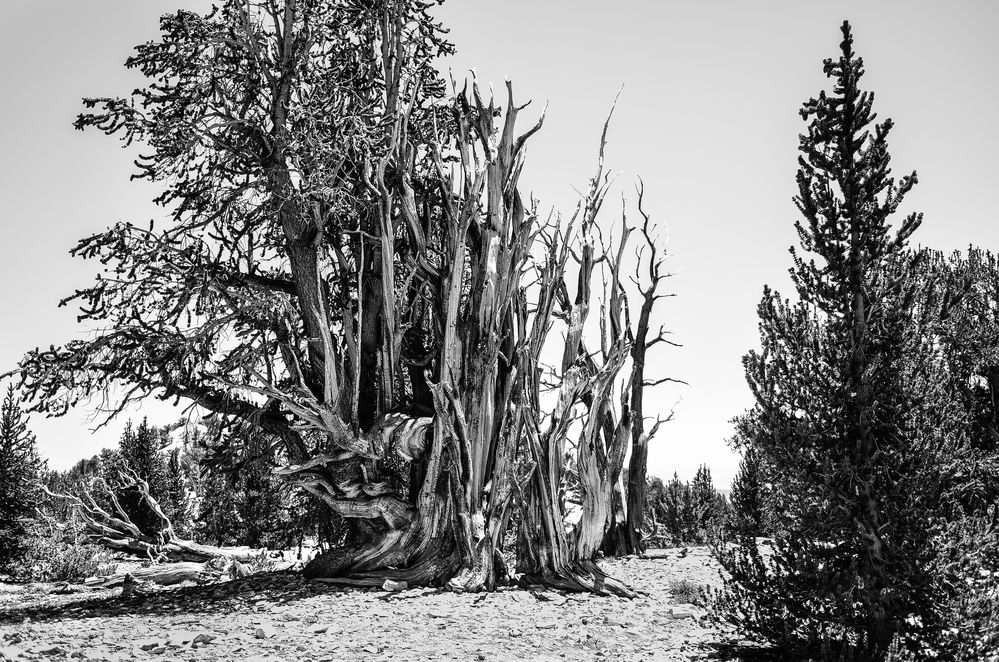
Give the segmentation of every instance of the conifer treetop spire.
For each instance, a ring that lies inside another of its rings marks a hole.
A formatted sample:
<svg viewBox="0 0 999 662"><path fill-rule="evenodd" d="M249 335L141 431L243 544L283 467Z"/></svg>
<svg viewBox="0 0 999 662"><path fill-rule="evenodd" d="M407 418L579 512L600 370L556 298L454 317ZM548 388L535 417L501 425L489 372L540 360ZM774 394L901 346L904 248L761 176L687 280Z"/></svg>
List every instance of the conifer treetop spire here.
<svg viewBox="0 0 999 662"><path fill-rule="evenodd" d="M835 81L831 95L823 91L803 104L799 115L809 123L805 133L800 135L797 181L799 191L794 201L803 218L795 223L802 251L816 253L822 262L806 261L792 248L794 263L791 274L801 299L815 302L828 311L844 299L844 287L855 293L863 287L859 280L867 265L901 251L922 220L922 213L911 213L893 230L889 217L896 212L918 179L915 171L897 180L892 177L887 139L894 123L888 118L877 124L877 114L873 111L874 93L860 89L859 82L864 75L863 60L853 52L853 37L849 22L843 21L840 58L824 60L823 72ZM827 278L833 273L847 275L843 279Z"/></svg>

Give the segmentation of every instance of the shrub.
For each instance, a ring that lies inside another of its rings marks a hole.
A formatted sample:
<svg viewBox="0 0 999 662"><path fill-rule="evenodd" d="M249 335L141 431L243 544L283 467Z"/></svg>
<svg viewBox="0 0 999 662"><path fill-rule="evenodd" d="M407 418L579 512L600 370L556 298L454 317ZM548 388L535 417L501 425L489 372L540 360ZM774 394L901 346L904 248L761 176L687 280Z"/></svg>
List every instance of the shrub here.
<svg viewBox="0 0 999 662"><path fill-rule="evenodd" d="M669 582L669 590L674 603L683 604L691 604L702 606L706 604L707 593L704 587L688 579L674 579Z"/></svg>
<svg viewBox="0 0 999 662"><path fill-rule="evenodd" d="M89 577L110 575L114 573L117 565L111 553L100 547L83 542L74 531L64 531L36 524L28 537L22 561L15 569L12 577L18 581L54 582L59 581L81 581Z"/></svg>

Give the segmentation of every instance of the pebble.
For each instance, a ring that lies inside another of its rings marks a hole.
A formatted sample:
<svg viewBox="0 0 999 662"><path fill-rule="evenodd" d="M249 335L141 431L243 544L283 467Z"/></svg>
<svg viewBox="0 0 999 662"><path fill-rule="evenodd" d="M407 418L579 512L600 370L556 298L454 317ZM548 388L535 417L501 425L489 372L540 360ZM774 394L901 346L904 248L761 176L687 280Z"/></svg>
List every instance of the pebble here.
<svg viewBox="0 0 999 662"><path fill-rule="evenodd" d="M275 629L269 625L263 624L256 628L254 634L255 638L259 639L263 639L270 638L274 637L276 633Z"/></svg>

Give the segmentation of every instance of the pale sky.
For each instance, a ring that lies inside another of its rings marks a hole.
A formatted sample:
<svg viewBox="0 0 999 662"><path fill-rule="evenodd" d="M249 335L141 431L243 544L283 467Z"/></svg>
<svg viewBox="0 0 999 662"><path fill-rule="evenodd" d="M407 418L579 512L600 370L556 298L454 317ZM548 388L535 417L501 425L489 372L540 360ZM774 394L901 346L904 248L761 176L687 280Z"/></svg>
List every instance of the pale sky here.
<svg viewBox="0 0 999 662"><path fill-rule="evenodd" d="M718 486L728 486L739 461L726 445L731 419L751 404L740 357L758 344L756 309L765 282L790 294L788 246L795 241L793 202L800 104L828 84L821 72L822 59L838 53L839 25L845 17L853 23L856 49L866 62L866 87L877 92L876 111L896 121L890 144L897 176L916 168L920 181L903 211L922 210L927 217L914 240L933 248L999 247L992 197L999 174L999 125L995 120L999 98L999 3L895 0L831 2L619 0L449 0L439 11L460 51L449 64L457 79L474 67L482 85L512 79L518 100L536 100L522 118L550 103L545 128L533 139L522 183L548 206L570 210L593 168L600 127L618 87L625 85L609 135L608 164L629 191L636 174L646 181L646 209L669 227L673 298L661 308L661 318L685 347L657 353L651 370L688 381L690 388L664 388L646 399L648 409L676 407L676 419L663 429L650 450L650 473L690 478L701 462L710 465ZM13 367L24 350L76 338L75 312L55 304L91 278L94 267L67 255L77 239L119 220L144 221L163 214L148 201L157 191L129 180L131 157L103 135L71 129L82 96L125 95L141 81L121 66L133 45L155 36L159 14L181 7L208 8L201 0L4 0L0 22L0 186L0 311L0 372ZM92 435L91 411L82 409L58 420L32 419L31 426L51 467L62 469L117 442L124 419ZM144 409L156 425L171 422L177 414L161 403Z"/></svg>

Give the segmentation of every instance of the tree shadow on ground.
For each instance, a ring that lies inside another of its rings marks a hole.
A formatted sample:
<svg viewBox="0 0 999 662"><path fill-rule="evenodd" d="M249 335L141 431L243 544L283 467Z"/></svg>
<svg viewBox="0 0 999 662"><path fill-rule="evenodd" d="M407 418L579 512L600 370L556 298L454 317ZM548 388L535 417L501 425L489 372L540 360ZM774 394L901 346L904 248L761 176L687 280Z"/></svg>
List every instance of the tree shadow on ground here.
<svg viewBox="0 0 999 662"><path fill-rule="evenodd" d="M702 647L708 651L707 659L725 662L791 662L799 658L789 656L787 652L773 647L742 641L737 642L728 641L706 644Z"/></svg>
<svg viewBox="0 0 999 662"><path fill-rule="evenodd" d="M103 591L96 595L87 593L67 595L45 594L35 600L29 593L21 603L30 603L23 607L0 606L0 624L20 623L28 619L33 622L73 619L102 618L125 615L179 615L204 612L208 609L216 613L227 610L246 611L259 601L287 603L317 595L347 591L374 590L353 587L349 588L307 580L299 573L282 572L259 574L231 581L156 590L147 594L122 597L119 590Z"/></svg>

